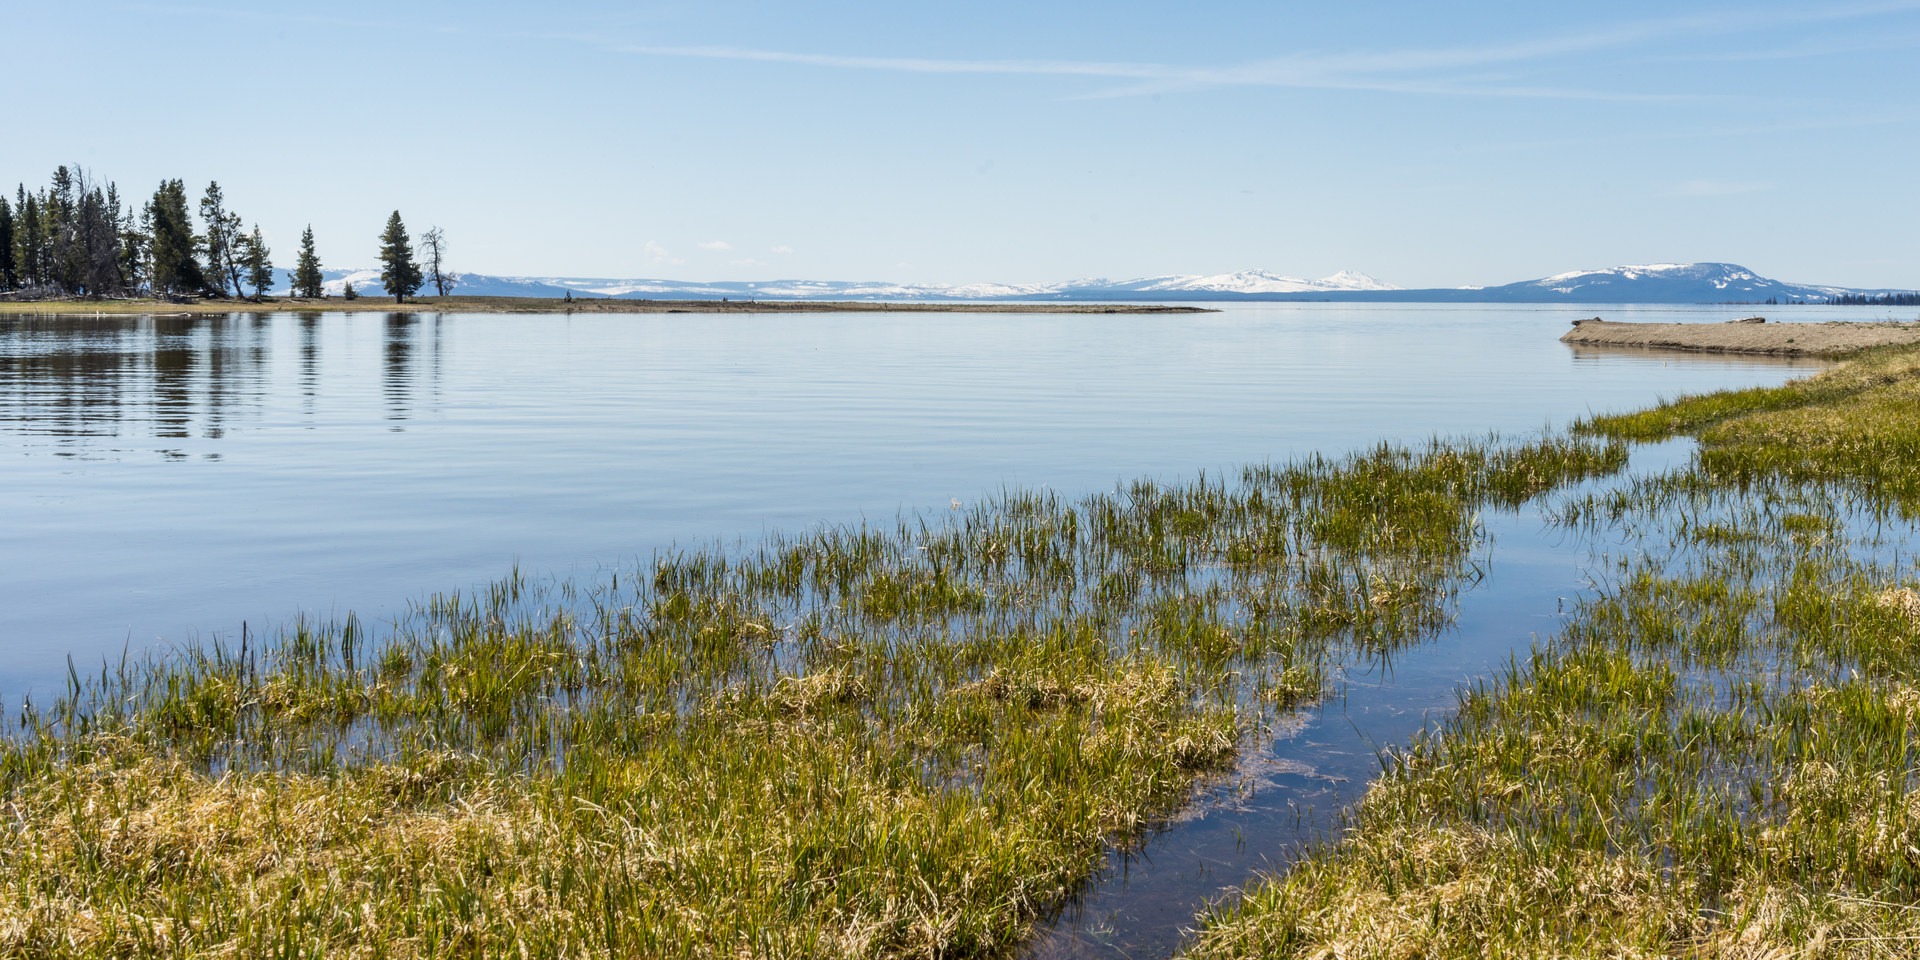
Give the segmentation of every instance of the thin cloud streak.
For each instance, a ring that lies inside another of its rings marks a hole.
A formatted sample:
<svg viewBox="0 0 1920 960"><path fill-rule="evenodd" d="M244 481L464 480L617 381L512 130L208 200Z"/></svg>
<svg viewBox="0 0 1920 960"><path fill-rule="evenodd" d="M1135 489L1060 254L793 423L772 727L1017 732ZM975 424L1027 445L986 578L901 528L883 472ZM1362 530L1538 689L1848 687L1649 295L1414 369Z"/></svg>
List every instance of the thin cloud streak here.
<svg viewBox="0 0 1920 960"><path fill-rule="evenodd" d="M1191 67L1165 63L1039 59L981 59L845 55L707 45L610 44L600 37L568 37L632 55L800 65L825 68L939 75L1053 76L1136 81L1116 88L1079 95L1070 99L1109 99L1218 87L1267 87L1346 90L1436 96L1651 102L1725 100L1733 98L1679 93L1629 93L1530 85L1435 74L1503 64L1522 64L1582 53L1700 36L1745 33L1793 25L1846 21L1920 10L1920 0L1899 1L1818 9L1742 10L1736 15L1697 15L1651 20L1498 45L1303 55L1258 60L1225 67Z"/></svg>
<svg viewBox="0 0 1920 960"><path fill-rule="evenodd" d="M1718 126L1656 133L1636 133L1610 132L1591 136L1525 140L1482 141L1462 146L1464 152L1501 154L1529 150L1583 149L1597 146L1616 147L1627 144L1646 144L1736 138L1777 138L1784 134L1859 129L1912 123L1909 117L1877 116L1820 120L1786 124Z"/></svg>
<svg viewBox="0 0 1920 960"><path fill-rule="evenodd" d="M1346 75L1325 65L1336 60L1267 61L1230 68L1186 68L1166 64L1030 60L965 60L827 55L728 47L614 46L616 52L652 56L794 64L832 68L949 75L1063 76L1148 81L1142 84L1086 95L1076 100L1148 95L1186 89L1253 86L1381 92L1426 95L1651 102L1696 101L1709 98L1685 94L1632 94L1562 88L1480 84L1429 80L1380 78Z"/></svg>
<svg viewBox="0 0 1920 960"><path fill-rule="evenodd" d="M1661 192L1661 196L1681 198L1701 198L1733 196L1772 191L1778 186L1770 182L1750 181L1731 181L1712 179L1693 179L1669 185Z"/></svg>

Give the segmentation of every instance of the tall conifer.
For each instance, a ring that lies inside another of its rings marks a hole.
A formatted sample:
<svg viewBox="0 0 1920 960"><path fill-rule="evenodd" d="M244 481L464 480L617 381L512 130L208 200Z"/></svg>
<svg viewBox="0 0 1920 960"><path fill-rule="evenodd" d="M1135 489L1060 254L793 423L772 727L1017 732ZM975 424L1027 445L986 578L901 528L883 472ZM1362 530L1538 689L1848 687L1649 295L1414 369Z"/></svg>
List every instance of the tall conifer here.
<svg viewBox="0 0 1920 960"><path fill-rule="evenodd" d="M386 289L395 296L397 303L416 293L423 283L422 271L414 259L410 239L397 209L392 214L381 237L380 259L382 264L381 280Z"/></svg>
<svg viewBox="0 0 1920 960"><path fill-rule="evenodd" d="M319 298L323 294L321 265L316 253L312 229L309 223L302 235L292 278L292 288L294 295L309 298Z"/></svg>
<svg viewBox="0 0 1920 960"><path fill-rule="evenodd" d="M251 234L243 236L245 256L244 261L247 283L254 288L254 299L259 299L273 282L273 268L270 257L270 251L265 243L259 228L256 223Z"/></svg>
<svg viewBox="0 0 1920 960"><path fill-rule="evenodd" d="M11 206L4 196L0 196L0 290L12 290L18 288L14 231L14 219Z"/></svg>
<svg viewBox="0 0 1920 960"><path fill-rule="evenodd" d="M18 207L17 236L17 256L16 267L22 287L31 288L39 286L38 260L40 255L39 242L41 224L36 195L26 194Z"/></svg>
<svg viewBox="0 0 1920 960"><path fill-rule="evenodd" d="M224 296L227 292L228 279L233 274L232 265L234 250L233 222L224 206L223 192L216 181L211 181L199 204L201 218L205 225L203 245L209 288ZM241 294L236 284L235 295Z"/></svg>
<svg viewBox="0 0 1920 960"><path fill-rule="evenodd" d="M151 284L155 295L198 292L206 286L205 277L195 257L195 245L183 182L177 179L162 182L148 208L151 225Z"/></svg>

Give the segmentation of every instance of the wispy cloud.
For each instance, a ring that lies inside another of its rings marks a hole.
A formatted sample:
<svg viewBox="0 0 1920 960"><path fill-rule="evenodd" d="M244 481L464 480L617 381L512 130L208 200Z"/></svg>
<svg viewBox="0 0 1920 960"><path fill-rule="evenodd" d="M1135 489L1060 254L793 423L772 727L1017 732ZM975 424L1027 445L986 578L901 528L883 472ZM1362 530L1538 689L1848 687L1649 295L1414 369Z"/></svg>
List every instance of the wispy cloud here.
<svg viewBox="0 0 1920 960"><path fill-rule="evenodd" d="M1711 63L1742 63L1771 62L1849 56L1868 53L1909 52L1920 49L1920 33L1905 31L1899 33L1833 40L1794 42L1784 45L1725 51L1691 52L1660 58L1674 62Z"/></svg>
<svg viewBox="0 0 1920 960"><path fill-rule="evenodd" d="M1173 90L1242 86L1357 90L1425 95L1635 101L1720 99L1677 93L1618 92L1521 83L1484 73L1491 68L1552 61L1577 54L1645 45L1666 45L1706 37L1758 32L1811 24L1873 18L1920 10L1920 0L1805 8L1750 9L1645 20L1504 43L1426 48L1295 54L1222 66L1199 67L1155 62L1061 59L983 59L853 55L729 46L610 43L600 36L572 38L634 55L782 64L823 68L921 74L1047 76L1126 81L1124 86L1088 96L1129 96Z"/></svg>
<svg viewBox="0 0 1920 960"><path fill-rule="evenodd" d="M1766 192L1776 189L1776 184L1760 181L1736 181L1713 179L1693 179L1669 184L1661 191L1661 195L1671 197L1721 197Z"/></svg>
<svg viewBox="0 0 1920 960"><path fill-rule="evenodd" d="M1902 114L1849 117L1826 117L1816 120L1788 123L1773 122L1757 125L1712 125L1679 130L1623 132L1611 131L1582 136L1524 140L1486 140L1466 145L1461 149L1473 152L1499 154L1525 150L1564 150L1599 146L1618 147L1628 144L1649 144L1719 139L1764 138L1776 139L1785 134L1864 129L1909 124L1913 117Z"/></svg>
<svg viewBox="0 0 1920 960"><path fill-rule="evenodd" d="M617 46L619 52L650 56L788 64L829 68L927 74L1053 76L1135 81L1134 85L1097 95L1129 96L1175 89L1232 86L1259 86L1355 90L1442 95L1647 101L1681 99L1676 95L1619 93L1497 83L1469 78L1428 78L1395 76L1420 70L1501 62L1524 55L1538 57L1569 48L1566 44L1544 44L1532 47L1479 52L1447 51L1290 58L1259 61L1222 68L1110 61L1030 60L979 60L850 56L716 46Z"/></svg>
<svg viewBox="0 0 1920 960"><path fill-rule="evenodd" d="M769 249L771 253L779 255L789 255L794 253L794 248L788 245L775 245Z"/></svg>
<svg viewBox="0 0 1920 960"><path fill-rule="evenodd" d="M642 247L642 251L653 263L677 266L686 264L685 258L676 257L671 250L653 240L647 240Z"/></svg>

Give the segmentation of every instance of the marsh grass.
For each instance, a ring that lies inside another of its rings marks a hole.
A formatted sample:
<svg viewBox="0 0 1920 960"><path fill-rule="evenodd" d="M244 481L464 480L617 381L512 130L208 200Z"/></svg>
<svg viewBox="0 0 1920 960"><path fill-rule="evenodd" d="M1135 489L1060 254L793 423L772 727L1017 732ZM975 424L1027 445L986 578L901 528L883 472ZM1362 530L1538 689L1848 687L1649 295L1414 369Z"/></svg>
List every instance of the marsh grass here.
<svg viewBox="0 0 1920 960"><path fill-rule="evenodd" d="M1680 956L1781 957L1902 957L1920 955L1920 624L1911 557L1916 471L1912 398L1920 351L1882 351L1797 385L1682 400L1647 413L1597 419L1588 431L1640 440L1697 430L1702 446L1691 466L1555 503L1554 520L1609 552L1597 589L1550 642L1462 694L1456 714L1398 752L1354 812L1345 837L1236 901L1210 910L1193 957Z"/></svg>
<svg viewBox="0 0 1920 960"><path fill-rule="evenodd" d="M1251 468L1230 481L1138 482L1070 503L1052 494L1012 492L956 513L657 556L647 567L590 584L508 577L481 592L431 597L392 628L297 621L271 643L216 644L74 676L56 703L21 705L0 752L0 956L962 956L998 953L1100 866L1108 845L1132 843L1279 714L1320 696L1337 665L1419 642L1445 627L1484 534L1478 516L1624 464L1620 444L1556 438L1521 444L1474 440Z"/></svg>

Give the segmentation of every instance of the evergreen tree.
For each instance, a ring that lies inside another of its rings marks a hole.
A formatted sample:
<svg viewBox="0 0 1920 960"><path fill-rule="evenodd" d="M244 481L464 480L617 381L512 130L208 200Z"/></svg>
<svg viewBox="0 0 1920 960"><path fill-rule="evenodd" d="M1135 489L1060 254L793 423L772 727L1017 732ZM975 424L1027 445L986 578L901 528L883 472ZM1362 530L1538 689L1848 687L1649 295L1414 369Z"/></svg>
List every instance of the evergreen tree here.
<svg viewBox="0 0 1920 960"><path fill-rule="evenodd" d="M321 266L315 251L313 233L309 223L302 235L295 270L292 275L292 290L297 297L318 298L323 295Z"/></svg>
<svg viewBox="0 0 1920 960"><path fill-rule="evenodd" d="M0 196L0 290L10 291L18 288L14 231L14 219L12 209L5 196Z"/></svg>
<svg viewBox="0 0 1920 960"><path fill-rule="evenodd" d="M265 291L273 282L273 268L270 258L270 252L256 223L250 235L242 236L245 254L244 258L247 282L254 288L254 299L258 300L263 296Z"/></svg>
<svg viewBox="0 0 1920 960"><path fill-rule="evenodd" d="M95 298L120 294L125 290L119 224L120 204L116 187L109 182L105 189L92 183L84 168L75 167L72 176L72 207L70 218L72 241L70 246L68 287L69 293L82 293Z"/></svg>
<svg viewBox="0 0 1920 960"><path fill-rule="evenodd" d="M241 296L247 275L247 245L248 237L244 230L244 224L240 216L229 210L226 215L226 226L224 232L227 239L227 254L224 264L227 279L230 283L235 296Z"/></svg>
<svg viewBox="0 0 1920 960"><path fill-rule="evenodd" d="M227 295L229 278L235 271L230 268L234 255L234 239L231 219L224 206L223 192L216 181L211 181L199 204L200 216L207 229L200 246L205 255L206 274L208 289L223 296ZM234 291L236 295L240 293L236 283Z"/></svg>
<svg viewBox="0 0 1920 960"><path fill-rule="evenodd" d="M34 289L41 288L48 283L45 267L47 258L46 227L39 195L27 193L22 207L21 224L17 229L21 235L17 268L21 271L23 286Z"/></svg>
<svg viewBox="0 0 1920 960"><path fill-rule="evenodd" d="M86 271L86 255L81 238L80 206L85 194L84 187L77 187L73 171L64 165L57 168L52 178L52 184L41 207L45 222L46 251L45 280L66 294L78 293L85 287Z"/></svg>
<svg viewBox="0 0 1920 960"><path fill-rule="evenodd" d="M146 286L149 280L149 236L132 204L123 206L117 226L120 238L121 277L125 289L130 293L137 293Z"/></svg>
<svg viewBox="0 0 1920 960"><path fill-rule="evenodd" d="M25 249L26 209L26 194L23 183L16 187L16 199L13 205L14 222L13 241L10 248L14 270L14 290L28 286L26 274L27 269Z"/></svg>
<svg viewBox="0 0 1920 960"><path fill-rule="evenodd" d="M201 291L206 285L206 279L195 257L195 243L183 181L176 179L162 182L147 209L151 227L151 281L153 293L160 296Z"/></svg>
<svg viewBox="0 0 1920 960"><path fill-rule="evenodd" d="M92 193L92 206L87 225L90 274L97 295L122 295L129 291L130 285L125 267L126 260L121 225L123 205L115 183L109 181L103 195L97 186Z"/></svg>
<svg viewBox="0 0 1920 960"><path fill-rule="evenodd" d="M382 264L381 280L386 289L396 297L396 303L403 302L405 297L415 294L422 286L423 278L420 267L414 260L410 239L397 209L392 214L381 237L380 259Z"/></svg>

